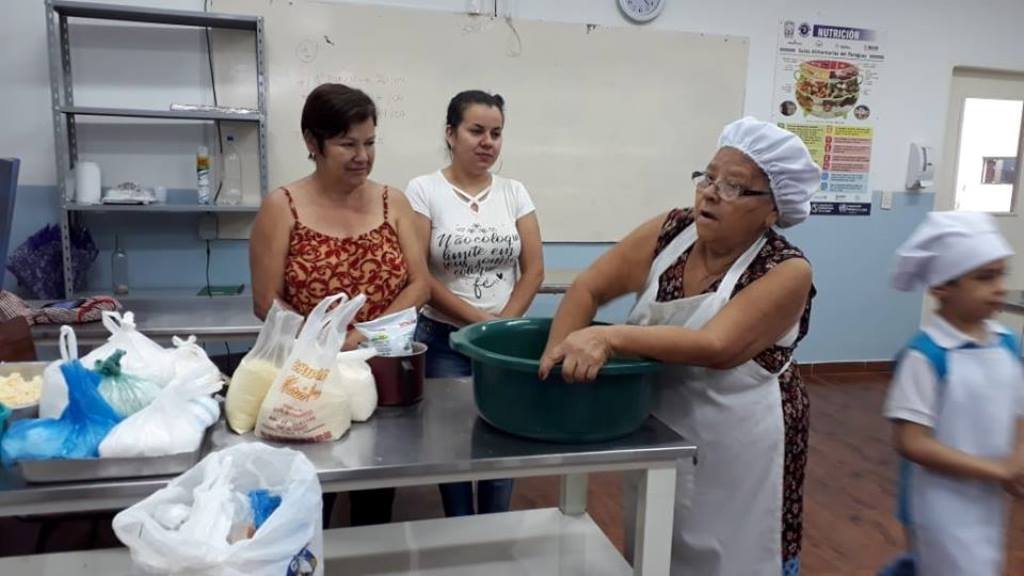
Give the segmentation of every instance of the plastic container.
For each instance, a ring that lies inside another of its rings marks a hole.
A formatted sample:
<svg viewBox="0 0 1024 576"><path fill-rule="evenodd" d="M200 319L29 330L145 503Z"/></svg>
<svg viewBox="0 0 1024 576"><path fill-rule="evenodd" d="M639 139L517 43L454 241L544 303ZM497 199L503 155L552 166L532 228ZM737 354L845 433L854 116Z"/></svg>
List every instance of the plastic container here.
<svg viewBox="0 0 1024 576"><path fill-rule="evenodd" d="M600 442L627 435L640 427L650 414L653 398L653 387L661 363L636 359L613 358L600 371L596 380L589 383L566 383L556 368L545 382L538 378L539 361L547 341L551 320L530 318L492 321L467 326L452 334L450 340L453 349L469 357L472 363L474 394L478 411L484 420L505 432L534 439L564 443Z"/></svg>
<svg viewBox="0 0 1024 576"><path fill-rule="evenodd" d="M128 256L121 246L118 235L115 235L115 249L111 255L111 274L113 295L126 295L129 293L128 268Z"/></svg>
<svg viewBox="0 0 1024 576"><path fill-rule="evenodd" d="M211 165L209 151L206 146L200 146L197 151L196 160L198 203L203 204L210 204L210 175Z"/></svg>
<svg viewBox="0 0 1024 576"><path fill-rule="evenodd" d="M217 204L234 206L242 204L242 170L240 157L238 153L234 135L227 135L226 140L225 154L223 164L223 175L221 188L217 200Z"/></svg>

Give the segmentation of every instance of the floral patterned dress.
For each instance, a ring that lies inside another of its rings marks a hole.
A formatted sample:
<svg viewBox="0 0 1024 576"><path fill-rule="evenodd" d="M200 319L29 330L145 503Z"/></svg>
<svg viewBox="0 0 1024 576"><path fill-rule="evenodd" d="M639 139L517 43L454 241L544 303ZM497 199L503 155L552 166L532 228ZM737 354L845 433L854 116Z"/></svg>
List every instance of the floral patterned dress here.
<svg viewBox="0 0 1024 576"><path fill-rule="evenodd" d="M401 250L397 232L388 220L388 191L386 187L383 194L383 223L371 230L360 235L341 238L323 233L307 227L301 222L290 191L284 188L295 223L291 231L285 270L285 302L302 315L308 315L323 298L343 291L351 297L361 293L367 297L366 303L360 310L355 321L360 322L376 318L388 308L408 283L408 269Z"/></svg>

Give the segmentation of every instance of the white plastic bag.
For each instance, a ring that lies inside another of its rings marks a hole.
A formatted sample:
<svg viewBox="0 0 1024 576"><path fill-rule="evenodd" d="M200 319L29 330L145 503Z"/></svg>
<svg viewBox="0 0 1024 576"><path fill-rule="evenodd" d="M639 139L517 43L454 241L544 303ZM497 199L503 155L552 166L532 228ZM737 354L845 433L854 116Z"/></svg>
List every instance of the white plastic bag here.
<svg viewBox="0 0 1024 576"><path fill-rule="evenodd" d="M378 405L378 396L375 379L367 360L377 355L377 351L373 348L360 348L360 349L339 353L337 357L338 367L338 376L348 399L353 421L362 422L369 420Z"/></svg>
<svg viewBox="0 0 1024 576"><path fill-rule="evenodd" d="M339 380L337 366L337 354L343 342L349 324L367 299L361 294L350 301L343 292L325 299L310 313L287 361L275 380L261 406L255 433L262 438L285 441L319 442L337 440L351 427L351 411L342 385ZM333 311L328 312L333 304L337 304Z"/></svg>
<svg viewBox="0 0 1024 576"><path fill-rule="evenodd" d="M253 347L240 362L231 379L226 396L225 407L226 419L231 429L237 433L244 434L254 429L261 405L282 366L288 358L304 320L301 315L286 309L275 299Z"/></svg>
<svg viewBox="0 0 1024 576"><path fill-rule="evenodd" d="M385 357L406 355L412 353L412 346L417 324L417 312L414 306L395 313L379 317L370 321L354 324L354 328L366 337L367 343L377 349L380 355Z"/></svg>
<svg viewBox="0 0 1024 576"><path fill-rule="evenodd" d="M196 343L196 336L191 335L186 339L182 339L176 336L172 337L172 341L174 348L170 351L176 377L199 368L203 369L202 375L208 374L216 377L220 376L219 368L212 362L204 349Z"/></svg>
<svg viewBox="0 0 1024 576"><path fill-rule="evenodd" d="M114 518L113 527L118 537L129 549L136 569L152 574L203 576L249 576L324 575L321 518L321 489L314 466L300 452L256 443L243 443L212 453L195 466L146 499L120 513ZM251 516L248 504L248 493L261 488L281 497L281 504L249 538L229 542L229 536Z"/></svg>
<svg viewBox="0 0 1024 576"><path fill-rule="evenodd" d="M68 392L67 385L60 367L65 362L78 358L77 338L74 331L69 325L62 325L60 329L59 344L61 359L50 363L44 369L42 381L42 387L39 405L39 418L45 418L56 419L60 417L68 403Z"/></svg>
<svg viewBox="0 0 1024 576"><path fill-rule="evenodd" d="M100 443L99 454L100 458L155 457L195 451L200 446L205 430L217 420L219 412L210 413L208 405L200 403L202 398L219 391L222 383L218 375L212 375L202 366L198 366L176 378L162 390L153 402L116 425Z"/></svg>
<svg viewBox="0 0 1024 576"><path fill-rule="evenodd" d="M136 330L133 312L125 312L122 316L119 312L105 311L102 314L102 322L111 335L105 343L87 354L81 361L87 367L92 368L97 360L102 360L108 357L118 349L124 350L126 354L122 363L122 369L126 372L145 379L162 387L167 385L175 375L172 353Z"/></svg>

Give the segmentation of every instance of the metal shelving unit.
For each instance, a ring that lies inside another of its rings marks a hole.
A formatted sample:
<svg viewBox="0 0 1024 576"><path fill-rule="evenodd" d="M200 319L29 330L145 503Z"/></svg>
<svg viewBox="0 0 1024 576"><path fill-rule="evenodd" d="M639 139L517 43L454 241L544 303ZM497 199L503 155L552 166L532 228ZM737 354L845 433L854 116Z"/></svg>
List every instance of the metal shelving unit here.
<svg viewBox="0 0 1024 576"><path fill-rule="evenodd" d="M173 213L257 213L260 206L238 205L221 205L181 204L161 204L157 203L144 205L140 204L89 204L67 203L62 207L69 212L94 212L98 213L113 212Z"/></svg>
<svg viewBox="0 0 1024 576"><path fill-rule="evenodd" d="M261 113L236 113L198 110L194 111L166 110L155 110L116 108L61 106L59 112L65 115L74 116L98 116L132 118L146 118L180 120L220 121L261 122Z"/></svg>
<svg viewBox="0 0 1024 576"><path fill-rule="evenodd" d="M259 207L249 206L190 205L81 205L69 201L67 175L78 161L76 116L87 116L160 119L175 121L251 122L257 124L259 176L261 198L267 194L267 85L263 17L137 7L59 0L46 0L46 9L52 116L55 144L65 292L66 297L72 297L74 284L72 274L70 243L70 226L72 219L83 213L125 212L156 213L254 213ZM75 106L68 18L80 18L205 28L252 31L255 35L257 92L257 113L245 113L199 110L193 111L132 109L128 108Z"/></svg>

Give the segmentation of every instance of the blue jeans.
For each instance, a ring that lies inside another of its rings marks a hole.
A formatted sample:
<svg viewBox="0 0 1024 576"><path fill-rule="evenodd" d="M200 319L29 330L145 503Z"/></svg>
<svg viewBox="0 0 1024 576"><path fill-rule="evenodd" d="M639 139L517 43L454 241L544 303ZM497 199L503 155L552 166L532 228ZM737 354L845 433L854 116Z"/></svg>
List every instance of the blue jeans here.
<svg viewBox="0 0 1024 576"><path fill-rule="evenodd" d="M446 378L467 377L471 375L471 363L467 357L451 349L449 342L449 336L458 329L449 324L433 320L420 314L414 339L427 345L425 372L426 378Z"/></svg>
<svg viewBox="0 0 1024 576"><path fill-rule="evenodd" d="M482 480L477 483L476 509L474 511L473 482L462 482L442 484L439 487L446 517L464 516L500 512L505 512L509 510L514 483L510 478L500 480Z"/></svg>
<svg viewBox="0 0 1024 576"><path fill-rule="evenodd" d="M505 512L509 510L513 486L513 480L485 480L478 482L476 505L474 510L473 486L471 482L448 483L439 485L446 517L473 515L479 513ZM433 320L420 314L416 332L416 340L427 345L425 373L427 378L443 378L466 377L471 375L471 364L468 358L450 348L449 335L458 329L454 326Z"/></svg>

